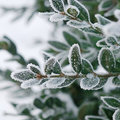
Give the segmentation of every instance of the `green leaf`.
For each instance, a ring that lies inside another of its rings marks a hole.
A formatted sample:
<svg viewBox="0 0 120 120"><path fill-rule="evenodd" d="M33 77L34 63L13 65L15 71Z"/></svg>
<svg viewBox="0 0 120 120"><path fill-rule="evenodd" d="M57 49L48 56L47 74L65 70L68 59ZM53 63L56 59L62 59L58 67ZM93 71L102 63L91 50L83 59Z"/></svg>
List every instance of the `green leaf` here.
<svg viewBox="0 0 120 120"><path fill-rule="evenodd" d="M71 46L74 44L79 44L80 46L80 43L76 37L69 33L64 31L63 34L64 37L67 43Z"/></svg>
<svg viewBox="0 0 120 120"><path fill-rule="evenodd" d="M113 120L120 120L120 109L118 109L118 111L117 109L113 115Z"/></svg>
<svg viewBox="0 0 120 120"><path fill-rule="evenodd" d="M100 50L98 58L99 63L106 71L111 72L112 72L115 66L115 59L113 54L110 49L106 48L104 48Z"/></svg>
<svg viewBox="0 0 120 120"><path fill-rule="evenodd" d="M56 61L55 62L55 58L49 58L46 63L45 66L44 71L45 69L46 74L51 74L53 72L53 68Z"/></svg>
<svg viewBox="0 0 120 120"><path fill-rule="evenodd" d="M60 85L58 85L58 88L62 88L70 86L76 79L71 78L67 77L69 78L66 78L64 82Z"/></svg>
<svg viewBox="0 0 120 120"><path fill-rule="evenodd" d="M36 98L33 103L35 107L37 107L38 109L42 109L46 106L44 104L40 99Z"/></svg>
<svg viewBox="0 0 120 120"><path fill-rule="evenodd" d="M92 46L96 48L98 48L96 45L97 42L103 38L103 37L97 34L91 33L87 33L85 34L87 39L88 40L89 40Z"/></svg>
<svg viewBox="0 0 120 120"><path fill-rule="evenodd" d="M80 84L81 88L85 90L90 90L97 86L99 82L100 81L98 77L92 76L92 74L88 74L86 78L81 79Z"/></svg>
<svg viewBox="0 0 120 120"><path fill-rule="evenodd" d="M118 45L117 38L114 36L110 36L106 38L106 41L107 45L111 46L116 45Z"/></svg>
<svg viewBox="0 0 120 120"><path fill-rule="evenodd" d="M96 14L95 16L99 24L104 26L105 25L106 25L112 22L108 19L104 17L99 14Z"/></svg>
<svg viewBox="0 0 120 120"><path fill-rule="evenodd" d="M53 67L53 73L57 74L61 74L62 72L62 70L59 62L57 60Z"/></svg>
<svg viewBox="0 0 120 120"><path fill-rule="evenodd" d="M99 11L105 11L111 9L112 6L113 8L113 1L111 0L102 0L102 1L99 5Z"/></svg>
<svg viewBox="0 0 120 120"><path fill-rule="evenodd" d="M97 104L94 100L94 102L87 101L89 102L85 102L81 104L83 105L80 105L78 113L78 120L84 120L86 115L89 115L96 114L98 110Z"/></svg>
<svg viewBox="0 0 120 120"><path fill-rule="evenodd" d="M32 79L36 78L35 74L29 70L25 69L27 70L21 70L16 72L12 72L11 77L13 79L21 82Z"/></svg>
<svg viewBox="0 0 120 120"><path fill-rule="evenodd" d="M107 45L105 39L101 39L103 40L99 40L96 44L97 47L107 47Z"/></svg>
<svg viewBox="0 0 120 120"><path fill-rule="evenodd" d="M94 87L93 90L98 90L104 87L104 86L107 82L108 79L104 78L100 78L100 80L97 86Z"/></svg>
<svg viewBox="0 0 120 120"><path fill-rule="evenodd" d="M73 69L76 73L80 73L82 69L82 66L81 61L82 63L81 57L80 48L78 44L74 44L71 48L69 54L69 61Z"/></svg>
<svg viewBox="0 0 120 120"><path fill-rule="evenodd" d="M41 74L40 68L37 66L31 63L27 65L27 68L32 72L36 74Z"/></svg>
<svg viewBox="0 0 120 120"><path fill-rule="evenodd" d="M120 100L114 97L108 96L103 96L105 97L101 97L101 99L104 103L105 104L109 107L113 109L116 109L120 107Z"/></svg>
<svg viewBox="0 0 120 120"><path fill-rule="evenodd" d="M69 16L74 17L76 18L79 14L80 12L77 7L70 5L69 5L66 10L66 12Z"/></svg>
<svg viewBox="0 0 120 120"><path fill-rule="evenodd" d="M57 41L49 41L48 43L53 47L59 50L63 50L61 51L66 50L69 48L66 44L65 44L61 42Z"/></svg>
<svg viewBox="0 0 120 120"><path fill-rule="evenodd" d="M72 5L77 7L80 12L80 15L79 13L78 18L82 20L89 21L90 23L90 18L89 13L85 6L78 1L76 0L68 0L68 4Z"/></svg>
<svg viewBox="0 0 120 120"><path fill-rule="evenodd" d="M60 12L64 12L64 5L63 0L49 0L51 7L55 10L53 11Z"/></svg>
<svg viewBox="0 0 120 120"><path fill-rule="evenodd" d="M112 82L116 87L120 87L120 76L116 77L114 77L112 81Z"/></svg>
<svg viewBox="0 0 120 120"><path fill-rule="evenodd" d="M100 107L100 113L101 111L104 116L105 114L105 118L106 117L110 120L112 120L112 116L114 112L115 111L107 107L101 106Z"/></svg>
<svg viewBox="0 0 120 120"><path fill-rule="evenodd" d="M84 74L92 73L93 72L93 68L91 64L88 60L84 59L82 59L82 69L81 73Z"/></svg>
<svg viewBox="0 0 120 120"><path fill-rule="evenodd" d="M50 108L52 108L54 104L54 98L52 97L51 97L47 98L47 100L45 101L45 105Z"/></svg>

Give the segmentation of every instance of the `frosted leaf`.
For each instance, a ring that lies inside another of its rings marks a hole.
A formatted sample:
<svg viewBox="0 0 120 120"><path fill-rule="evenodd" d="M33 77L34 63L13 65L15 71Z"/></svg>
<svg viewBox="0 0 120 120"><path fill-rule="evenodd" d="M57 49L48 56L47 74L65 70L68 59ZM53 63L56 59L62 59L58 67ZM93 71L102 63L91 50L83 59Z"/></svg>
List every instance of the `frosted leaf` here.
<svg viewBox="0 0 120 120"><path fill-rule="evenodd" d="M63 0L49 0L51 7L55 10L53 11L60 12L64 12L64 4Z"/></svg>
<svg viewBox="0 0 120 120"><path fill-rule="evenodd" d="M62 88L70 86L76 79L70 78L66 78L64 82L60 85L59 84L58 88Z"/></svg>
<svg viewBox="0 0 120 120"><path fill-rule="evenodd" d="M99 40L96 44L96 46L101 47L107 47L107 45L105 39L101 39L103 40Z"/></svg>
<svg viewBox="0 0 120 120"><path fill-rule="evenodd" d="M27 68L32 72L37 74L41 74L39 66L37 66L35 65L31 63L27 65Z"/></svg>
<svg viewBox="0 0 120 120"><path fill-rule="evenodd" d="M76 29L86 28L87 26L87 28L91 26L86 22L84 20L83 22L79 22L75 20L71 20L67 22L67 26L68 25L71 27L78 28Z"/></svg>
<svg viewBox="0 0 120 120"><path fill-rule="evenodd" d="M108 10L113 6L113 2L110 0L102 0L102 1L99 5L98 9L100 10L98 11L104 11Z"/></svg>
<svg viewBox="0 0 120 120"><path fill-rule="evenodd" d="M120 20L120 9L119 11L118 9L114 11L114 14L117 19Z"/></svg>
<svg viewBox="0 0 120 120"><path fill-rule="evenodd" d="M85 90L90 90L94 88L94 87L98 85L99 81L100 81L98 77L94 77L90 76L88 79L88 77L81 79L80 84L81 88Z"/></svg>
<svg viewBox="0 0 120 120"><path fill-rule="evenodd" d="M81 73L83 74L87 74L93 72L93 67L90 62L86 59L82 59L82 69Z"/></svg>
<svg viewBox="0 0 120 120"><path fill-rule="evenodd" d="M82 63L81 56L80 49L78 44L74 44L71 48L69 54L69 61L73 69L76 73L80 73L80 72L82 68L81 61Z"/></svg>
<svg viewBox="0 0 120 120"><path fill-rule="evenodd" d="M98 90L104 87L104 86L107 82L107 79L105 78L100 78L100 80L97 86L94 87L93 90Z"/></svg>
<svg viewBox="0 0 120 120"><path fill-rule="evenodd" d="M66 20L66 16L58 13L56 13L51 16L50 17L50 21L53 22L57 22L61 21Z"/></svg>
<svg viewBox="0 0 120 120"><path fill-rule="evenodd" d="M78 16L79 19L89 21L90 23L90 16L88 11L85 6L78 1L76 0L68 0L68 4L71 5L75 6L79 9L80 13Z"/></svg>
<svg viewBox="0 0 120 120"><path fill-rule="evenodd" d="M115 59L113 54L111 50L107 48L104 48L100 50L98 57L98 61L99 63L106 71L111 72L112 72L116 64L115 63Z"/></svg>
<svg viewBox="0 0 120 120"><path fill-rule="evenodd" d="M27 69L25 70L21 70L16 72L12 72L11 77L13 79L17 81L23 82L24 81L35 78L36 77L34 73Z"/></svg>
<svg viewBox="0 0 120 120"><path fill-rule="evenodd" d="M120 22L111 22L111 23L106 25L102 27L103 31L105 34L106 35L107 35L110 36L108 35L118 36L119 38L120 34Z"/></svg>
<svg viewBox="0 0 120 120"><path fill-rule="evenodd" d="M55 62L55 58L49 58L46 63L45 66L45 71L47 74L51 74L53 72L53 68L56 61Z"/></svg>
<svg viewBox="0 0 120 120"><path fill-rule="evenodd" d="M112 22L108 19L104 17L99 14L96 14L95 16L99 24L104 26L105 25L106 25Z"/></svg>
<svg viewBox="0 0 120 120"><path fill-rule="evenodd" d="M114 77L112 81L112 82L116 87L120 87L120 74L118 77Z"/></svg>
<svg viewBox="0 0 120 120"><path fill-rule="evenodd" d="M106 41L107 45L111 46L116 45L118 45L117 38L114 36L110 36L106 38Z"/></svg>
<svg viewBox="0 0 120 120"><path fill-rule="evenodd" d="M105 97L101 97L101 99L104 103L105 104L109 107L113 109L118 109L120 106L120 100L114 97L108 96L103 96Z"/></svg>
<svg viewBox="0 0 120 120"><path fill-rule="evenodd" d="M58 86L62 84L65 80L65 78L54 78L50 79L46 84L46 87L49 88L58 88Z"/></svg>
<svg viewBox="0 0 120 120"><path fill-rule="evenodd" d="M26 89L31 87L35 85L38 85L40 82L40 80L35 79L31 79L26 81L25 81L21 84L21 88Z"/></svg>
<svg viewBox="0 0 120 120"><path fill-rule="evenodd" d="M62 73L62 69L60 64L57 60L53 67L53 73L57 74L61 74Z"/></svg>
<svg viewBox="0 0 120 120"><path fill-rule="evenodd" d="M67 5L66 12L67 14L72 17L77 17L78 16L80 12L76 6L70 5L68 7Z"/></svg>
<svg viewBox="0 0 120 120"><path fill-rule="evenodd" d="M85 120L105 120L105 118L104 117L94 116L90 115L86 115L88 116L85 116Z"/></svg>
<svg viewBox="0 0 120 120"><path fill-rule="evenodd" d="M113 120L120 120L120 109L119 109L115 111L113 115Z"/></svg>

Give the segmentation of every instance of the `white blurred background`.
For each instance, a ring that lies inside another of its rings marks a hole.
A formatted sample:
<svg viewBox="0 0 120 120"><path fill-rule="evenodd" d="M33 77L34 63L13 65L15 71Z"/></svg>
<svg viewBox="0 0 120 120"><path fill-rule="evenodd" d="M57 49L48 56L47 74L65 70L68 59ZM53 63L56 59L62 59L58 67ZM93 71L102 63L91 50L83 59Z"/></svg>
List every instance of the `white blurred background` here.
<svg viewBox="0 0 120 120"><path fill-rule="evenodd" d="M32 58L36 58L36 60L40 61L41 57L40 58L41 47L42 49L43 45L37 45L35 44L35 40L39 40L43 42L46 42L49 38L51 30L52 32L53 27L51 23L46 20L47 19L41 18L37 13L35 16L29 24L26 24L26 18L25 16L21 19L15 22L11 22L12 17L13 19L14 14L11 14L9 13L5 15L1 14L1 10L0 13L0 37L3 37L1 36L6 35L12 39L16 44L19 52L27 59ZM10 113L9 112L14 113L15 111L9 103L10 98L7 96L9 96L7 92L5 91L0 91L0 120L19 120L19 117L4 116L5 111L6 112ZM6 61L11 55L5 51L0 51L0 69L3 69L10 68L13 70L15 70L17 68L17 64L16 64L12 62L11 63L6 62ZM0 0L0 6L12 6L19 7L23 5L33 5L35 1L33 0ZM1 88L1 84L0 86Z"/></svg>

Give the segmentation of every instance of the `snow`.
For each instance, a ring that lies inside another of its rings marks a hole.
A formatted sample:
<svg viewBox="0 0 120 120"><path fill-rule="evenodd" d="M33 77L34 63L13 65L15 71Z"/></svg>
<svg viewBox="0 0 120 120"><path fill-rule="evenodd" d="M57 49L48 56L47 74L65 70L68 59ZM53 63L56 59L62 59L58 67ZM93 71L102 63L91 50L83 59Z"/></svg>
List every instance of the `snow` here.
<svg viewBox="0 0 120 120"><path fill-rule="evenodd" d="M49 38L50 34L53 29L53 28L52 24L45 19L40 16L36 14L31 23L27 24L26 21L26 16L19 20L14 23L11 22L11 19L16 15L11 13L12 14L7 13L9 14L3 16L3 15L0 14L0 38L4 35L6 35L12 39L16 44L18 49L18 52L24 56L26 60L30 59L31 58L35 58L42 66L42 58L40 54L41 50L42 49L46 47L47 46L43 46L42 42L43 43L47 41ZM0 120L16 120L16 116L4 116L3 112L15 113L15 111L9 103L8 93L4 91L0 91ZM18 63L14 62L7 62L6 60L12 57L8 52L2 50L1 52L0 50L0 68L4 70L7 68L12 69L13 71L21 67ZM33 4L34 2L34 0L25 0L18 1L14 0L0 0L0 6L4 5L8 6L12 6L19 7L23 5L27 5L28 6ZM41 45L39 44L35 44L36 40L39 40L41 43L42 41ZM20 119L22 118L17 116L17 120L22 120ZM1 88L3 86L1 85L0 85ZM0 12L1 14L1 10Z"/></svg>

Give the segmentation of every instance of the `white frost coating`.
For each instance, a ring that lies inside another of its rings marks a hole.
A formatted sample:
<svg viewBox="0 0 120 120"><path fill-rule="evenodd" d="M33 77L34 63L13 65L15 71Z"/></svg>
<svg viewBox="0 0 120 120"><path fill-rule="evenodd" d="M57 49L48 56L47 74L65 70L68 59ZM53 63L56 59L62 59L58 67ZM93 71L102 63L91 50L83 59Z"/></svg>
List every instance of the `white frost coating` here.
<svg viewBox="0 0 120 120"><path fill-rule="evenodd" d="M111 47L112 42L111 44L112 41L109 40L114 40L117 44L118 42L118 41L116 37L114 36L107 36L105 39L105 40L108 46L109 44Z"/></svg>
<svg viewBox="0 0 120 120"><path fill-rule="evenodd" d="M21 84L21 88L26 89L31 87L35 85L38 85L40 82L40 80L35 79L32 79L28 80L24 82Z"/></svg>
<svg viewBox="0 0 120 120"><path fill-rule="evenodd" d="M87 13L89 22L90 22L90 16L88 11L86 7L78 1L77 0L73 0L80 6L82 7L80 8L83 8L86 12ZM71 5L72 0L67 0L69 5ZM79 8L78 7L78 9L79 9ZM81 12L81 11L80 10L80 12Z"/></svg>
<svg viewBox="0 0 120 120"><path fill-rule="evenodd" d="M71 5L68 5L65 10L65 11L69 16L74 17L76 16L71 16L73 15L69 14L67 10L71 8L72 9L76 10L77 13L76 18L80 13L79 9L75 6Z"/></svg>
<svg viewBox="0 0 120 120"><path fill-rule="evenodd" d="M50 4L50 5L53 9L54 11L59 12L61 11L57 10L53 4L52 0L49 0ZM62 6L64 7L64 3L63 0L59 0L62 2Z"/></svg>
<svg viewBox="0 0 120 120"><path fill-rule="evenodd" d="M50 79L47 83L46 81L46 87L49 88L58 88L58 86L62 84L65 80L65 78L54 78Z"/></svg>
<svg viewBox="0 0 120 120"><path fill-rule="evenodd" d="M103 40L99 40L96 44L96 46L101 47L106 47L106 45L102 45L99 43L104 42L105 42L105 39L101 39Z"/></svg>
<svg viewBox="0 0 120 120"><path fill-rule="evenodd" d="M102 96L101 99L107 106L113 109L118 109L120 107L114 107L108 104L105 100L105 98L109 99L113 99L119 102L120 102L120 100L114 97L108 96Z"/></svg>
<svg viewBox="0 0 120 120"><path fill-rule="evenodd" d="M100 79L98 77L94 77L92 78L85 78L81 79L80 84L81 88L85 90L91 90L92 89L99 84ZM90 77L92 77L91 75Z"/></svg>
<svg viewBox="0 0 120 120"><path fill-rule="evenodd" d="M39 70L40 71L41 71L39 67L40 66L35 65L31 63L27 65L27 68L32 72L30 68L31 66Z"/></svg>
<svg viewBox="0 0 120 120"><path fill-rule="evenodd" d="M116 22L112 22L102 27L102 29L105 35L110 36L108 35L113 35L114 37L114 35L119 37L120 35L120 21Z"/></svg>
<svg viewBox="0 0 120 120"><path fill-rule="evenodd" d="M114 11L114 14L117 19L120 20L120 9L119 11L118 9Z"/></svg>
<svg viewBox="0 0 120 120"><path fill-rule="evenodd" d="M45 16L49 16L54 14L56 12L39 12L38 15L40 15L41 17L41 15Z"/></svg>
<svg viewBox="0 0 120 120"><path fill-rule="evenodd" d="M94 23L93 26L94 28L98 28L102 29L102 25L98 23Z"/></svg>
<svg viewBox="0 0 120 120"><path fill-rule="evenodd" d="M83 22L79 22L75 20L71 20L67 22L67 26L68 24L71 28L72 27L79 29L89 27L91 26L86 22L84 20Z"/></svg>
<svg viewBox="0 0 120 120"><path fill-rule="evenodd" d="M19 74L18 76L15 75L20 73L27 77L25 73L24 75L24 72L28 72L28 76L29 74L29 73L34 75L36 74L33 74L30 70L26 69L22 69L24 70L19 70L15 72L12 72L11 74L11 78L17 81L21 82L26 81L24 79L20 78ZM28 80L27 78L26 80Z"/></svg>
<svg viewBox="0 0 120 120"><path fill-rule="evenodd" d="M94 78L94 74L90 73L88 75L87 73L87 78L91 78L89 79ZM91 64L91 63L90 62L90 64Z"/></svg>
<svg viewBox="0 0 120 120"><path fill-rule="evenodd" d="M113 120L120 120L120 109L117 109L114 113L112 117L113 117Z"/></svg>
<svg viewBox="0 0 120 120"><path fill-rule="evenodd" d="M74 45L72 45L72 47L70 48L69 55L68 55L69 62L72 67L72 63L71 63L72 60L71 60L71 57L72 57L72 51L73 51L73 49L76 47L78 49L78 52L77 52L79 55L81 59L81 53L80 53L80 48L78 44L74 44ZM74 70L74 69L73 70ZM75 71L74 71L75 72Z"/></svg>
<svg viewBox="0 0 120 120"><path fill-rule="evenodd" d="M66 16L58 13L56 13L50 16L50 21L53 22L57 22L61 21L66 20Z"/></svg>
<svg viewBox="0 0 120 120"><path fill-rule="evenodd" d="M98 58L98 62L101 67L102 65L100 59L101 61L101 55L103 50L107 50L111 51L111 53L114 59L114 63L116 66L115 58L113 52L108 48L103 48L99 51Z"/></svg>
<svg viewBox="0 0 120 120"><path fill-rule="evenodd" d="M103 8L103 6L105 2L109 1L111 0L101 0L103 1L99 4L98 9L99 11L103 11L108 10L111 6L106 7L108 8Z"/></svg>
<svg viewBox="0 0 120 120"><path fill-rule="evenodd" d="M85 118L85 120L89 120L91 118L95 118L93 119L97 118L96 119L106 120L104 119L106 118L97 116L87 115Z"/></svg>

